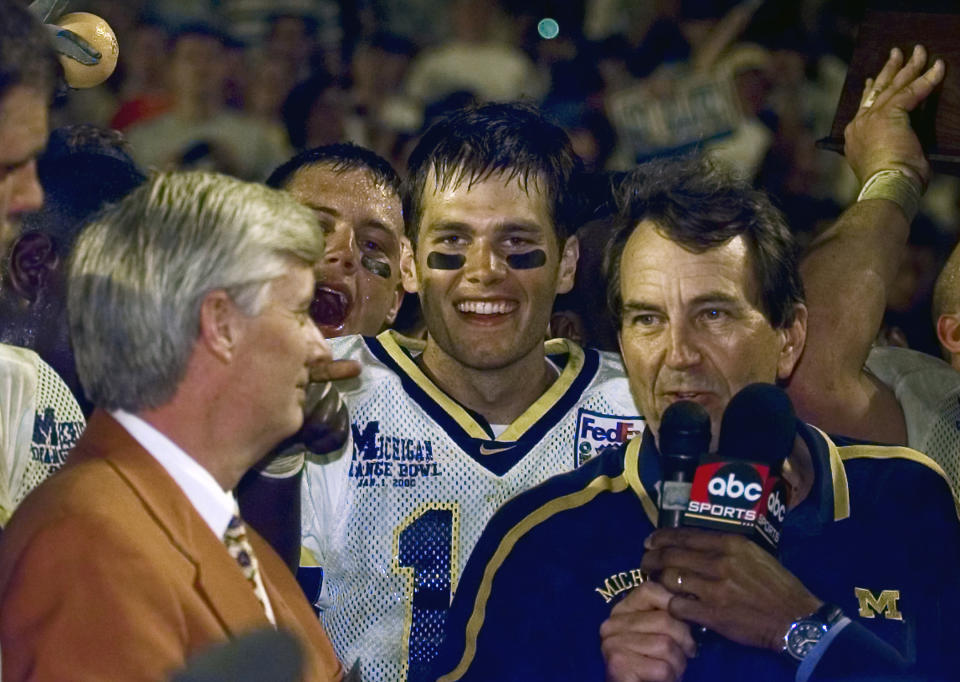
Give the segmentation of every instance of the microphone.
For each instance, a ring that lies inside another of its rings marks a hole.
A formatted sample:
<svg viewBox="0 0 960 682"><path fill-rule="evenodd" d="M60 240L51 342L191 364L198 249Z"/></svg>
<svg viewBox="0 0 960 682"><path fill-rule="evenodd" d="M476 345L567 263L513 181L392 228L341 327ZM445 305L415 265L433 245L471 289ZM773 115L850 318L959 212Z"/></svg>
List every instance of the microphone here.
<svg viewBox="0 0 960 682"><path fill-rule="evenodd" d="M172 675L169 682L256 682L269 679L278 682L294 682L301 679L304 665L304 656L299 642L294 635L286 631L270 628L252 630L226 642L217 644L191 658L184 669Z"/></svg>
<svg viewBox="0 0 960 682"><path fill-rule="evenodd" d="M712 529L746 535L772 554L776 554L786 510L786 496L781 474L783 462L792 450L796 435L796 418L791 401L784 392L773 384L749 384L731 399L723 415L717 455L706 457L696 469L683 525Z"/></svg>
<svg viewBox="0 0 960 682"><path fill-rule="evenodd" d="M659 446L662 475L658 521L658 528L675 528L680 526L682 517L688 505L694 475L701 458L708 453L711 439L710 417L704 408L696 402L684 400L673 403L663 413L659 431Z"/></svg>

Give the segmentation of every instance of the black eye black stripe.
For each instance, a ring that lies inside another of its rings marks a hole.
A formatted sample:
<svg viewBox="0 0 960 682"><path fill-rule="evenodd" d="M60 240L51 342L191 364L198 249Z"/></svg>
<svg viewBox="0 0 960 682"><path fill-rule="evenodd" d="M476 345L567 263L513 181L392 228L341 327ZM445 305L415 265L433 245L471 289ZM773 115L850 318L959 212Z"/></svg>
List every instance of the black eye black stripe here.
<svg viewBox="0 0 960 682"><path fill-rule="evenodd" d="M374 275L387 279L391 276L391 267L388 263L374 259L366 255L361 255L361 265Z"/></svg>

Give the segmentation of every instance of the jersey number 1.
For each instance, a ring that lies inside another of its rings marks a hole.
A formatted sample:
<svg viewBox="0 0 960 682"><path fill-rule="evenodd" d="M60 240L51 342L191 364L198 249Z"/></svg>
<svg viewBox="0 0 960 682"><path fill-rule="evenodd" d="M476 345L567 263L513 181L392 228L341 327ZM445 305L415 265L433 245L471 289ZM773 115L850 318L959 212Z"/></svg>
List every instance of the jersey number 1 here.
<svg viewBox="0 0 960 682"><path fill-rule="evenodd" d="M444 630L446 615L450 605L454 578L457 574L457 563L459 534L459 505L455 503L427 503L408 516L395 533L395 569L407 577L407 595L412 594L404 631L404 650L407 667L406 679L410 682L418 682L430 679L430 666L437 655Z"/></svg>

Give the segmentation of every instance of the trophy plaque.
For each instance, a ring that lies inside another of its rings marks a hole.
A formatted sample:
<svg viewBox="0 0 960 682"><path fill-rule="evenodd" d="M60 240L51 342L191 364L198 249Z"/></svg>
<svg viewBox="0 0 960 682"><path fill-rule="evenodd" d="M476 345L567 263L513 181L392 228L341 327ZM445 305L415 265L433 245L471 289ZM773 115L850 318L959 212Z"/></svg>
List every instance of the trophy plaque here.
<svg viewBox="0 0 960 682"><path fill-rule="evenodd" d="M842 153L845 127L857 112L866 79L877 75L888 58L890 49L895 46L900 48L906 61L911 55L914 45L921 43L927 48L928 67L938 58L943 59L946 66L945 78L938 88L911 114L911 122L935 171L960 176L960 38L960 15L951 9L960 7L951 3L906 3L886 2L887 7L868 9L860 27L855 47L829 137L819 141L818 146ZM897 5L911 5L910 10L901 10Z"/></svg>

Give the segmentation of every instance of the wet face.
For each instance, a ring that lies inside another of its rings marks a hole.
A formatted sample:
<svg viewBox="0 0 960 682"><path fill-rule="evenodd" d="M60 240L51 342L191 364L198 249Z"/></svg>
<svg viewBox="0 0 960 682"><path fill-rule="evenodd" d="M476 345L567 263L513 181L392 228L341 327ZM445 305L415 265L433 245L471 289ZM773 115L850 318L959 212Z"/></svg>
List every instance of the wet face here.
<svg viewBox="0 0 960 682"><path fill-rule="evenodd" d="M403 237L403 224L400 198L392 189L379 185L369 173L361 169L337 172L322 164L300 168L286 187L297 201L313 209L317 214L325 234L325 256L317 270L317 288L312 310L313 318L327 338L352 334L374 335L393 322L403 295L400 279L400 260Z"/></svg>
<svg viewBox="0 0 960 682"><path fill-rule="evenodd" d="M264 307L258 315L243 318L242 332L236 353L236 365L243 373L243 394L237 398L255 409L259 427L269 441L276 443L294 433L303 423L303 406L311 366L330 356L330 348L308 314L315 281L312 267L295 262L286 274L271 284Z"/></svg>
<svg viewBox="0 0 960 682"><path fill-rule="evenodd" d="M652 222L643 221L626 242L621 263L621 294L623 302L620 343L633 397L656 435L666 407L678 400L693 400L704 406L710 416L715 450L722 413L731 397L743 387L754 382L773 382L790 376L802 349L806 322L805 308L799 305L795 323L783 329L774 329L758 307L758 294L746 241L739 235L721 246L696 254L659 234Z"/></svg>
<svg viewBox="0 0 960 682"><path fill-rule="evenodd" d="M46 99L42 93L29 87L15 86L0 100L0 262L5 262L8 247L20 230L20 217L26 213L38 210L42 206L43 192L36 173L36 158L45 146L48 133L47 104Z"/></svg>
<svg viewBox="0 0 960 682"><path fill-rule="evenodd" d="M569 240L560 250L546 198L532 180L525 191L518 180L495 175L471 186L438 188L432 174L426 182L416 253L405 260L404 277L408 290L419 292L429 342L455 363L475 369L501 369L519 361L544 342L554 297L571 289L577 256L576 239Z"/></svg>

